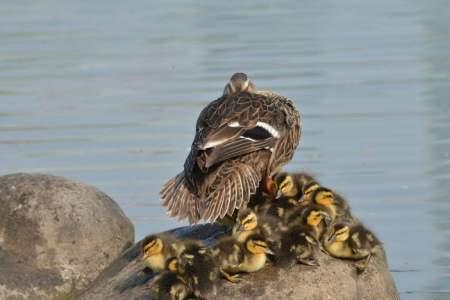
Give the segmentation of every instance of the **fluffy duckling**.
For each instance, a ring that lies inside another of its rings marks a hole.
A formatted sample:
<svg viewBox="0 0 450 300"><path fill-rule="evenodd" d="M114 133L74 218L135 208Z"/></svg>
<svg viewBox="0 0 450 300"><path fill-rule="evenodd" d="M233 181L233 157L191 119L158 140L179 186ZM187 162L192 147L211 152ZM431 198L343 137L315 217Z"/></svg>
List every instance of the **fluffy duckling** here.
<svg viewBox="0 0 450 300"><path fill-rule="evenodd" d="M312 194L311 201L316 204L327 208L330 212L331 219L334 220L340 221L344 220L348 221L352 219L350 208L348 204L343 197L329 189L325 187L318 187Z"/></svg>
<svg viewBox="0 0 450 300"><path fill-rule="evenodd" d="M286 218L289 214L291 211L300 206L300 202L297 199L285 197L281 197L277 199L275 199L269 203L267 203L265 209L264 213L269 216L272 216L278 219L282 222L284 223Z"/></svg>
<svg viewBox="0 0 450 300"><path fill-rule="evenodd" d="M265 239L270 244L271 248L276 248L279 242L279 236L282 229L279 222L275 219L269 216L265 215L259 215L251 209L247 208L246 209L240 210L237 217L236 222L232 230L232 234L239 242L244 243L251 234L258 234L262 235Z"/></svg>
<svg viewBox="0 0 450 300"><path fill-rule="evenodd" d="M244 243L244 255L242 263L239 266L239 271L249 273L256 272L263 268L267 261L267 254L274 255L274 252L270 249L269 244L265 237L260 234L253 234L248 236Z"/></svg>
<svg viewBox="0 0 450 300"><path fill-rule="evenodd" d="M295 199L298 201L302 198L304 190L305 185L311 182L317 182L313 176L305 172L289 173L285 172L281 172L276 175L273 181L273 186L272 190L276 193L274 195L276 199L282 197Z"/></svg>
<svg viewBox="0 0 450 300"><path fill-rule="evenodd" d="M282 172L277 174L274 178L270 191L272 192L269 198L264 203L264 209L263 213L284 221L290 211L303 204L303 191L305 184L316 181L313 176L305 172L291 173Z"/></svg>
<svg viewBox="0 0 450 300"><path fill-rule="evenodd" d="M185 249L176 258L172 258L168 263L168 269L180 275L186 283L188 287L192 290L195 296L199 297L203 297L206 293L212 291L215 295L216 291L216 285L219 274L219 269L210 249L201 243L192 241L185 244Z"/></svg>
<svg viewBox="0 0 450 300"><path fill-rule="evenodd" d="M303 206L299 207L291 211L287 216L285 220L286 224L299 224L305 228L310 236L314 238L317 242L320 241L322 235L326 232L327 228L331 221L331 212L328 208L324 207L314 204L310 204Z"/></svg>
<svg viewBox="0 0 450 300"><path fill-rule="evenodd" d="M312 198L313 193L319 188L322 186L316 181L314 180L312 181L310 181L304 185L302 190L303 192L303 201L306 202L310 202Z"/></svg>
<svg viewBox="0 0 450 300"><path fill-rule="evenodd" d="M355 264L359 273L364 272L369 262L372 255L377 254L380 250L381 243L372 232L361 224L354 225L345 223L334 224L329 232L323 242L325 250L331 255L338 258L342 258L354 260L363 260L362 263Z"/></svg>
<svg viewBox="0 0 450 300"><path fill-rule="evenodd" d="M220 272L224 278L231 282L238 282L238 275L231 275L236 268L242 263L244 255L244 248L242 243L238 241L235 237L231 236L225 236L217 241L212 247L212 251L214 259L218 263Z"/></svg>
<svg viewBox="0 0 450 300"><path fill-rule="evenodd" d="M300 224L294 224L287 229L281 236L281 246L279 250L276 254L276 264L282 267L289 267L297 263L313 266L317 266L319 265L314 255L315 251L319 244L310 234L311 233L310 229Z"/></svg>
<svg viewBox="0 0 450 300"><path fill-rule="evenodd" d="M176 238L169 235L150 235L143 240L141 244L141 252L143 256L143 260L146 267L150 268L154 272L159 272L165 269L166 264L167 260L171 257L176 256L184 250L184 243Z"/></svg>
<svg viewBox="0 0 450 300"><path fill-rule="evenodd" d="M219 264L221 274L229 281L235 283L239 281L240 273L248 273L257 272L265 266L268 254L274 255L274 253L270 248L268 243L264 236L260 234L250 234L243 243L239 242L236 238L228 236L221 239L213 246L212 251L215 259Z"/></svg>
<svg viewBox="0 0 450 300"><path fill-rule="evenodd" d="M160 273L151 284L150 288L156 292L158 299L163 300L177 300L198 299L192 292L185 281L182 276L173 272L167 270Z"/></svg>

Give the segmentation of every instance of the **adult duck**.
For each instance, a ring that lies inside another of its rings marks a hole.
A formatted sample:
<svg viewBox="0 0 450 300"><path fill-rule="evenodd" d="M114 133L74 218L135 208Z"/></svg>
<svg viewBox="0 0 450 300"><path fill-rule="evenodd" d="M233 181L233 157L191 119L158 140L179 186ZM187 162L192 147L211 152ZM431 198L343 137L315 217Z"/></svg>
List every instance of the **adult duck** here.
<svg viewBox="0 0 450 300"><path fill-rule="evenodd" d="M163 205L167 207L168 215L182 219L188 218L191 224L203 220L211 222L229 215L246 204L261 184L270 187L272 175L276 174L282 166L291 160L299 143L302 128L300 115L291 100L275 93L266 91L258 91L245 73L235 73L230 79L225 88L222 96L209 104L201 111L196 126L196 134L182 172L169 180L163 187L160 193Z"/></svg>

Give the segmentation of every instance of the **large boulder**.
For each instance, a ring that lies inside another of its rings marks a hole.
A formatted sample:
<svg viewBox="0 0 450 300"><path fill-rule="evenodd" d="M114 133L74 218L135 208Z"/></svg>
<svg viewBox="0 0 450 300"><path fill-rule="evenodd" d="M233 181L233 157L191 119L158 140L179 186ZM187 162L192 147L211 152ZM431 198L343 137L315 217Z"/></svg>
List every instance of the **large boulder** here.
<svg viewBox="0 0 450 300"><path fill-rule="evenodd" d="M269 266L259 272L243 276L243 282L234 284L223 281L216 295L209 295L207 299L223 300L236 299L258 299L262 300L285 299L314 300L350 300L399 299L398 294L384 255L373 257L367 270L363 274L358 275L352 262L333 258L320 252L316 255L321 266L317 267L298 265L286 270ZM88 290L80 296L80 300L119 300L123 299L138 300L149 300L156 299L150 290L146 288L154 275L141 272L143 266L141 260L139 248L140 242L127 251L104 271ZM218 237L225 233L225 229L218 225L200 225L192 227L185 227L172 231L178 236L203 240L209 245Z"/></svg>
<svg viewBox="0 0 450 300"><path fill-rule="evenodd" d="M134 243L134 228L130 221L114 201L106 195L95 188L60 177L38 174L15 174L0 176L0 300L51 299L61 295L86 288L99 274L107 266L127 248Z"/></svg>

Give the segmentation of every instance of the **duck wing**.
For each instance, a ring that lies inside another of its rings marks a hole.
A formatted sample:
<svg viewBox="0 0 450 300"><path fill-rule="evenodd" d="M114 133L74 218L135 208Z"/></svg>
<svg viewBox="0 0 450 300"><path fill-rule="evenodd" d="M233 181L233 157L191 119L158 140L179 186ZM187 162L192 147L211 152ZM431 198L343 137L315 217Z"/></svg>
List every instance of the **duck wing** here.
<svg viewBox="0 0 450 300"><path fill-rule="evenodd" d="M284 118L283 112L274 105L269 98L263 95L246 93L241 94L224 98L221 102L213 102L211 108L206 108L200 115L197 125L197 129L196 136L192 145L191 150L195 157L188 158L196 161L191 163L190 168L195 163L202 171L206 171L213 166L226 160L237 157L256 151L264 149L268 150L273 148L281 135L278 121ZM280 129L284 131L285 127Z"/></svg>
<svg viewBox="0 0 450 300"><path fill-rule="evenodd" d="M262 179L267 174L275 171L292 158L299 141L301 129L299 115L293 104L289 99L273 93L250 93L242 92L236 95L225 95L206 106L201 112L196 125L196 134L189 153L184 165L184 170L165 184L160 192L163 204L171 216L177 216L181 219L188 218L190 223L196 223L201 219L208 221L214 221L219 217L223 218L227 214L231 215L234 210L250 200L251 195L256 193Z"/></svg>
<svg viewBox="0 0 450 300"><path fill-rule="evenodd" d="M207 183L206 197L202 198L200 207L201 219L213 223L216 219L225 217L227 214L231 215L235 209L239 209L249 199L252 194L255 194L262 178L261 172L264 168L264 164L258 161L258 152L247 154L241 159L229 160L220 165L216 171L211 182ZM265 162L268 160L268 154L264 153L266 156Z"/></svg>

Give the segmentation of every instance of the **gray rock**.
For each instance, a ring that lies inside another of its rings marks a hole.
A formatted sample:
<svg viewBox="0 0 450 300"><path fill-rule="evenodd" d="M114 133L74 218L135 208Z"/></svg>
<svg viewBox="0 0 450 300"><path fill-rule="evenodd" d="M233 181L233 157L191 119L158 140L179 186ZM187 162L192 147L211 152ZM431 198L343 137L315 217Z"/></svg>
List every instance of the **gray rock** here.
<svg viewBox="0 0 450 300"><path fill-rule="evenodd" d="M132 224L113 200L95 188L60 177L38 174L13 174L0 177L0 300L33 299L51 299L58 295L84 289L115 259L134 242L134 229Z"/></svg>
<svg viewBox="0 0 450 300"><path fill-rule="evenodd" d="M208 295L208 299L220 300L239 299L268 299L331 300L350 300L399 299L395 285L388 268L384 254L373 258L367 270L362 274L358 276L352 262L333 258L322 253L316 255L321 266L317 267L298 265L288 269L280 269L269 265L260 272L243 276L244 281L237 284L228 283L222 280L222 284L216 295ZM156 299L151 291L146 287L154 275L141 272L142 264L139 249L140 242L127 251L102 273L89 289L80 296L80 300L117 300L121 299L146 300ZM172 231L177 235L206 241L208 245L225 232L224 228L218 225L199 225L190 228L185 227Z"/></svg>

